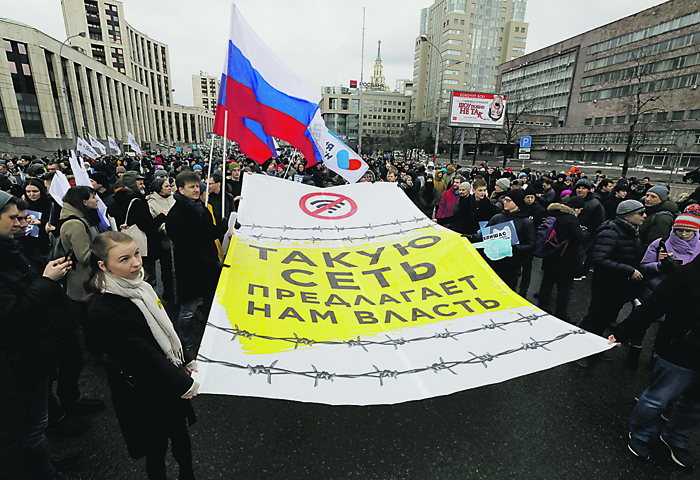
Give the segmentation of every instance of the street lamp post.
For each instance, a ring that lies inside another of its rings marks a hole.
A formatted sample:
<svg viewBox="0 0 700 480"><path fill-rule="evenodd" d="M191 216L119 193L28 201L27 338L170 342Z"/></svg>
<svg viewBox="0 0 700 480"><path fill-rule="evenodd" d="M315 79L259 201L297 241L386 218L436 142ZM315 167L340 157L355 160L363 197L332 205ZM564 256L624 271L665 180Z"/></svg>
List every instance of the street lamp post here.
<svg viewBox="0 0 700 480"><path fill-rule="evenodd" d="M437 120L435 142L434 151L434 155L437 159L438 154L439 134L440 130L441 112L441 104L442 86L444 78L444 68L442 68L440 75L440 80L438 84L437 95L437 111L436 116ZM440 65L441 57L441 53L438 47L428 39L427 35L424 34L420 36L421 42L426 42L430 45L435 48L438 53L437 62L438 68ZM458 61L450 65L456 65L462 62L462 60L458 60Z"/></svg>
<svg viewBox="0 0 700 480"><path fill-rule="evenodd" d="M87 32L83 31L79 33L68 37L62 44L59 50L59 61L60 61L62 49L66 44L69 40L75 37L80 36L81 38L85 38L86 37L86 33Z"/></svg>

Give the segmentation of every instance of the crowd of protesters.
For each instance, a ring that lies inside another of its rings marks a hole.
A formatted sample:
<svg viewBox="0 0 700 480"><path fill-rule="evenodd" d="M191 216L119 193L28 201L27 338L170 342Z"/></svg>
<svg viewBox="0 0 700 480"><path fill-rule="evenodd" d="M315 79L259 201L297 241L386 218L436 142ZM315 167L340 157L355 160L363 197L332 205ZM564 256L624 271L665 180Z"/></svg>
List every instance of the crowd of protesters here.
<svg viewBox="0 0 700 480"><path fill-rule="evenodd" d="M90 427L84 416L103 410L104 402L81 395L80 378L86 356L105 367L113 405L131 458L146 458L146 471L150 479L165 479L165 456L169 441L183 479L195 478L187 424L196 421L190 400L200 386L191 378L198 341L192 325L197 317L207 318L224 260L222 246L232 212L238 211L246 175L259 174L326 188L347 183L321 163L307 169L303 157L291 150L260 165L238 153L208 158L195 154L127 156L79 159L93 186L77 185L66 150L49 157L0 158L0 313L5 334L0 342L0 383L5 393L0 403L3 418L10 419L0 431L0 469L8 478L69 479L61 470L77 460L79 451L58 458L50 455L44 435L78 435ZM692 469L692 458L687 451L688 436L700 420L699 363L690 350L700 345L699 322L694 308L679 307L678 297L692 303L696 300L700 220L700 189L673 200L666 185L652 185L650 178L608 178L599 171L589 176L576 167L566 172L500 169L484 164L472 167L384 157L368 159L369 168L360 182L394 182L428 218L476 242L482 241L482 228L512 222L519 240L509 257L488 262L505 283L524 298L532 294L540 308L570 323L568 307L577 280L591 279L590 307L579 326L598 335L611 334L610 341L630 341L625 365L636 370L645 333L651 323L660 321L651 387L642 395L630 421L629 451L642 458L649 457L649 445L659 434L677 464ZM532 285L534 258L545 226L555 228L559 249L541 259L541 285ZM58 199L50 186L60 171L72 186ZM628 320L615 324L621 308L632 301L636 306ZM113 226L106 227L97 202L104 202ZM587 369L593 359L581 358L576 364ZM657 426L662 414L668 415L668 424ZM153 288L160 284L163 294L159 297ZM179 313L169 316L164 306Z"/></svg>

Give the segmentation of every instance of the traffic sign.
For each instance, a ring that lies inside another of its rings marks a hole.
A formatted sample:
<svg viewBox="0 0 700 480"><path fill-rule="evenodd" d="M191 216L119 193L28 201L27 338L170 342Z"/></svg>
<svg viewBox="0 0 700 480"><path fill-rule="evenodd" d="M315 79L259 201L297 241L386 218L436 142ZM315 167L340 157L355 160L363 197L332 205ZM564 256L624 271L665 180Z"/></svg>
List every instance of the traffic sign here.
<svg viewBox="0 0 700 480"><path fill-rule="evenodd" d="M519 148L519 153L530 153L531 149L530 147L526 147L522 148Z"/></svg>
<svg viewBox="0 0 700 480"><path fill-rule="evenodd" d="M675 145L682 151L688 150L696 143L697 139L695 134L689 131L679 137Z"/></svg>
<svg viewBox="0 0 700 480"><path fill-rule="evenodd" d="M520 137L520 148L527 148L531 147L531 143L532 137L530 136Z"/></svg>
<svg viewBox="0 0 700 480"><path fill-rule="evenodd" d="M529 160L530 158L530 154L528 153L520 153L519 155L519 159L522 160Z"/></svg>

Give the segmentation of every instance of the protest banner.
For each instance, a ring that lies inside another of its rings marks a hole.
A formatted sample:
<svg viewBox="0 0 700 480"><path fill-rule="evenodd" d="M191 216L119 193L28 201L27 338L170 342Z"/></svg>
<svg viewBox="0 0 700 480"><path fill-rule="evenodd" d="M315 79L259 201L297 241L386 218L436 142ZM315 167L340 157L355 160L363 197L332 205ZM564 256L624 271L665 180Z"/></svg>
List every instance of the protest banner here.
<svg viewBox="0 0 700 480"><path fill-rule="evenodd" d="M238 220L241 226L232 239L198 357L200 392L266 397L333 404L387 404L432 397L505 380L551 367L610 348L605 340L546 314L510 290L465 238L428 220L394 183L366 183L323 189L257 174L246 178Z"/></svg>

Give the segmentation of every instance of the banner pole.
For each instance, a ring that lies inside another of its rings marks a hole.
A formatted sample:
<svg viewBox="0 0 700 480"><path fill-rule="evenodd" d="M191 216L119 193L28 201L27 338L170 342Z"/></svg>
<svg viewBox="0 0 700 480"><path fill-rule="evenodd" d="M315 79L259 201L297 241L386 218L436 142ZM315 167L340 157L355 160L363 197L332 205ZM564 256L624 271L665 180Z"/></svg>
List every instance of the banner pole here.
<svg viewBox="0 0 700 480"><path fill-rule="evenodd" d="M212 132L211 144L210 149L210 153L208 171L207 183L208 185L208 180L211 175L212 165L213 160L214 138L213 139L214 133ZM205 206L208 206L209 198L209 191L207 186L207 190L205 198Z"/></svg>
<svg viewBox="0 0 700 480"><path fill-rule="evenodd" d="M225 198L226 200L225 191L225 177L227 165L226 163L227 159L226 141L228 110L224 110L224 127L223 150L223 160L222 171L221 194L222 201L221 212L222 218L226 218L225 205Z"/></svg>

